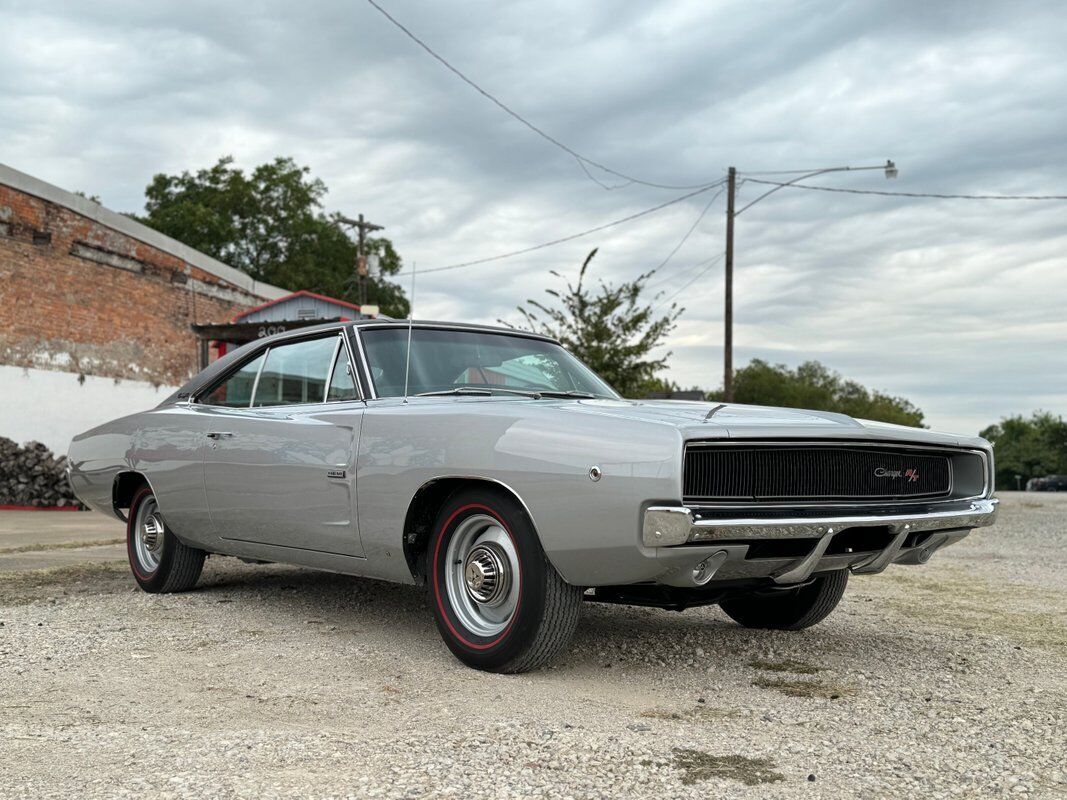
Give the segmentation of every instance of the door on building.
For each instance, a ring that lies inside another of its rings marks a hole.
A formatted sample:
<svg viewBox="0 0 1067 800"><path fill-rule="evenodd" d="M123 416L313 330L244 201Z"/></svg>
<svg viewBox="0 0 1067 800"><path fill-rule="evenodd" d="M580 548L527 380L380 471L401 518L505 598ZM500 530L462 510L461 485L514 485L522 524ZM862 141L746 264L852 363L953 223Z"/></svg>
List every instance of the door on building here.
<svg viewBox="0 0 1067 800"><path fill-rule="evenodd" d="M216 535L226 539L353 556L363 556L356 518L355 457L363 412L343 332L274 344L241 368L201 400L209 417L204 452L204 474L208 508Z"/></svg>

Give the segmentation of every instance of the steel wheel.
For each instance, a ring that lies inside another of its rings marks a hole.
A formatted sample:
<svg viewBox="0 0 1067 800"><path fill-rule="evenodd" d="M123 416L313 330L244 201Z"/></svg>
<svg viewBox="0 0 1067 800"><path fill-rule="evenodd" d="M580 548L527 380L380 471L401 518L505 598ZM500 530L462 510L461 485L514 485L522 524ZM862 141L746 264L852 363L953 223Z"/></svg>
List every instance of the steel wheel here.
<svg viewBox="0 0 1067 800"><path fill-rule="evenodd" d="M134 525L134 552L139 565L144 573L149 574L154 573L159 566L163 553L165 538L165 527L154 497L149 496L139 505Z"/></svg>
<svg viewBox="0 0 1067 800"><path fill-rule="evenodd" d="M476 635L489 638L499 634L507 628L514 614L520 594L519 561L513 541L495 518L483 514L477 514L462 520L449 542L446 553L445 587L450 605L465 628Z"/></svg>
<svg viewBox="0 0 1067 800"><path fill-rule="evenodd" d="M454 655L472 668L515 674L540 667L564 650L577 624L583 589L566 583L548 560L526 510L513 497L496 488L477 485L453 493L438 511L427 553L428 586L438 630Z"/></svg>

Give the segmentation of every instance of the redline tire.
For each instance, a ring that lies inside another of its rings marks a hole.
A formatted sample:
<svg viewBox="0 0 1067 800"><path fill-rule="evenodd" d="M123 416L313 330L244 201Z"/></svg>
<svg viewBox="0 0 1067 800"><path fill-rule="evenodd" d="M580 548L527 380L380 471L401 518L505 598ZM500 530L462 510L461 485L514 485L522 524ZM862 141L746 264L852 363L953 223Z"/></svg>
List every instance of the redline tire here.
<svg viewBox="0 0 1067 800"><path fill-rule="evenodd" d="M127 524L127 553L132 573L140 588L149 593L166 593L186 591L193 588L199 579L206 555L205 551L185 545L179 541L163 520L150 487L144 486L136 493L130 506ZM151 526L151 533L146 533L146 525Z"/></svg>
<svg viewBox="0 0 1067 800"><path fill-rule="evenodd" d="M762 629L799 630L810 627L820 622L833 611L838 604L846 588L849 574L848 570L838 570L817 577L812 583L791 591L782 591L769 595L754 595L740 597L720 603L722 610L735 621L744 627Z"/></svg>
<svg viewBox="0 0 1067 800"><path fill-rule="evenodd" d="M438 512L427 554L429 596L439 632L452 653L462 662L476 669L504 673L521 673L543 666L566 649L577 626L584 590L566 583L548 560L524 510L506 493L486 488L473 488L455 493ZM470 576L486 578L473 587L466 578Z"/></svg>

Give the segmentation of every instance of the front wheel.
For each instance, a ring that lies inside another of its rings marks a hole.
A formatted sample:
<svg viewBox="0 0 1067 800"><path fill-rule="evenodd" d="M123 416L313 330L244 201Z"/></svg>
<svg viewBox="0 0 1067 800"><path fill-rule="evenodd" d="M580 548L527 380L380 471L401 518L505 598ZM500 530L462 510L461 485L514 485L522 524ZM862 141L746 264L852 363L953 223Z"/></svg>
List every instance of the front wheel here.
<svg viewBox="0 0 1067 800"><path fill-rule="evenodd" d="M501 491L463 490L452 496L438 515L428 551L429 592L438 628L451 653L470 667L494 672L519 673L542 666L566 648L577 625L583 589L567 584L547 559L531 523L521 506Z"/></svg>
<svg viewBox="0 0 1067 800"><path fill-rule="evenodd" d="M847 570L839 570L816 577L810 584L791 590L778 590L768 594L753 593L721 602L720 606L725 613L744 627L768 629L799 630L815 625L831 613L840 600L846 587L849 574Z"/></svg>
<svg viewBox="0 0 1067 800"><path fill-rule="evenodd" d="M139 489L132 502L129 512L127 531L127 546L129 562L136 581L143 590L150 593L164 593L185 591L193 588L199 579L206 555L205 551L184 545L166 525L150 487Z"/></svg>

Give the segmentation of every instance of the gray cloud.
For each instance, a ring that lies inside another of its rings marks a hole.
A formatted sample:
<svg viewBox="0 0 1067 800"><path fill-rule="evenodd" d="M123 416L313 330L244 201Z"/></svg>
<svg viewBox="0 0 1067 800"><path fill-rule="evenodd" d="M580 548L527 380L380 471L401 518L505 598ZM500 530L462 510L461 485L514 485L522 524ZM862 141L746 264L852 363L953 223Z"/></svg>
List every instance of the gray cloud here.
<svg viewBox="0 0 1067 800"><path fill-rule="evenodd" d="M670 184L716 179L730 163L749 171L898 161L902 176L890 185L876 172L823 177L824 185L940 192L1066 193L1067 65L1061 51L1067 13L1058 2L798 2L786 3L623 2L565 3L390 3L389 8L461 69L576 150L622 171ZM227 152L248 166L285 153L306 164L330 186L329 207L363 213L384 224L405 257L425 268L523 247L603 223L669 199L670 192L635 186L605 192L586 179L573 159L539 139L459 82L364 3L68 3L0 1L0 160L59 185L98 194L112 209L138 210L152 173L204 166ZM936 426L971 432L1002 415L1044 408L1067 414L1067 236L1065 206L854 196L786 189L747 211L738 219L736 360L760 357L792 364L813 357L867 384L916 400ZM419 315L486 321L512 316L515 304L542 293L549 268L573 273L590 247L601 247L595 274L609 280L631 277L661 262L696 218L704 201L698 198L632 224L512 260L418 278ZM670 344L674 380L711 387L721 381L722 268L717 266L683 293L686 313ZM670 294L722 247L723 213L719 203L663 271L660 289ZM748 182L740 190L745 202L766 189Z"/></svg>

